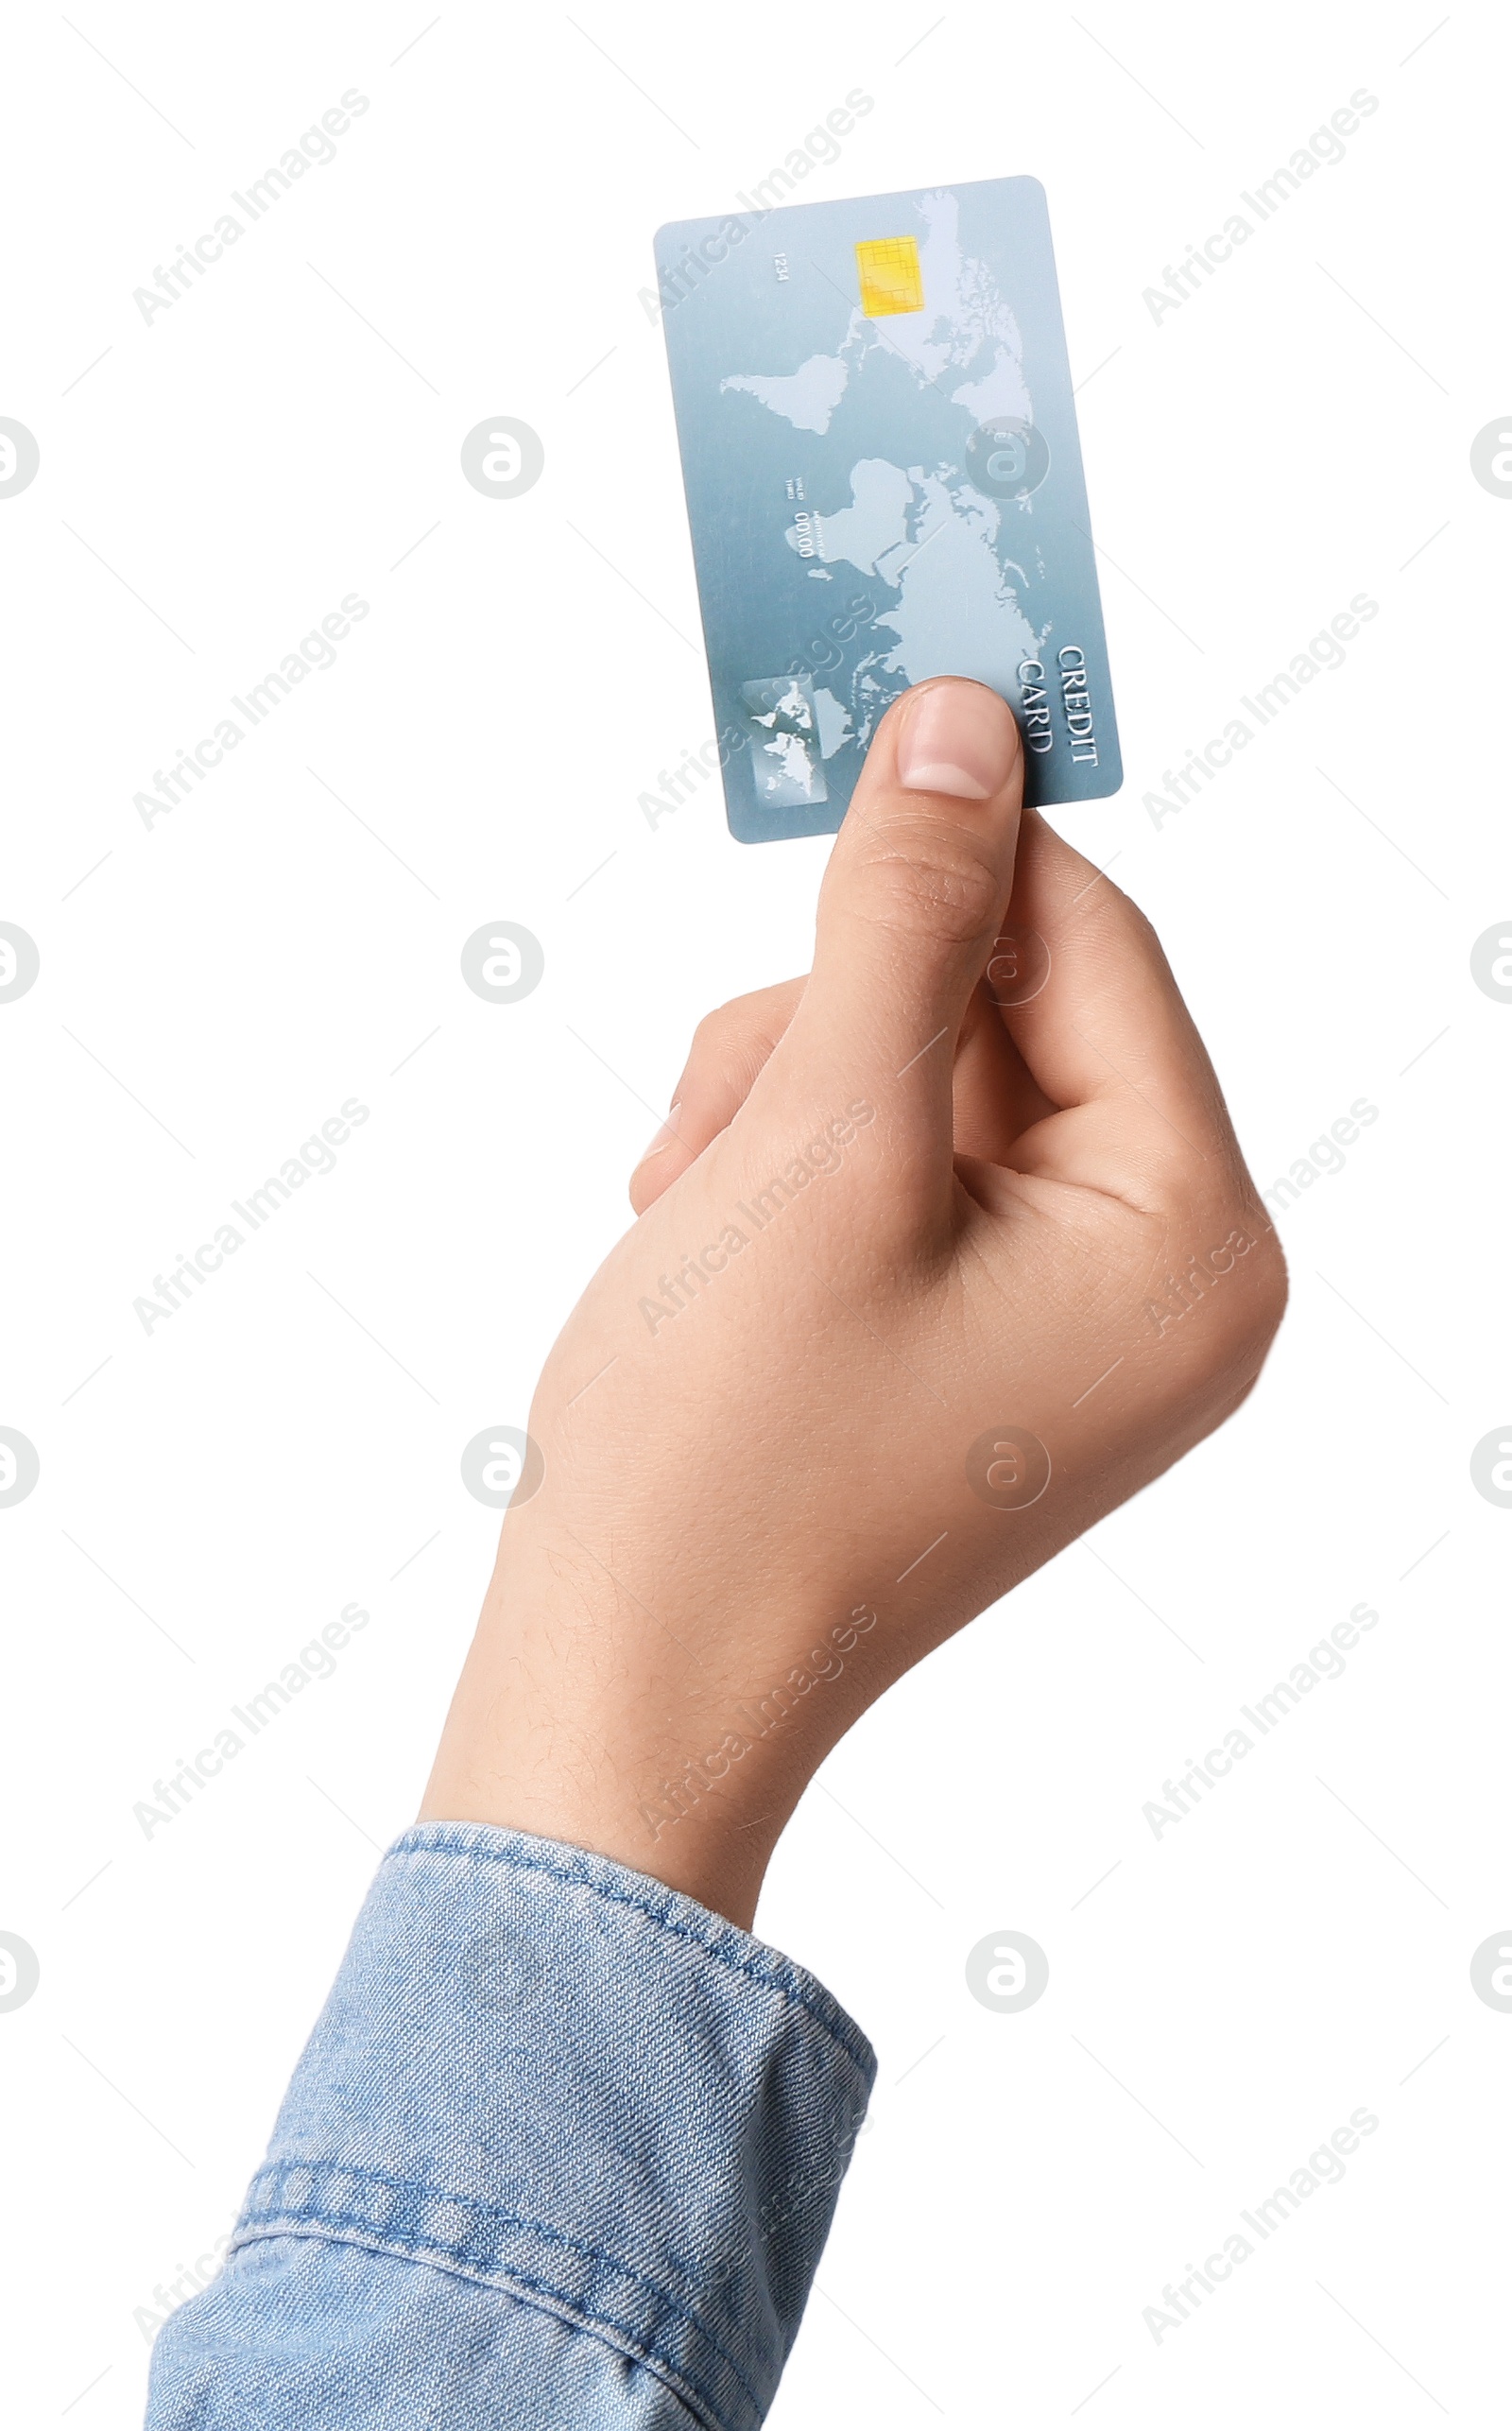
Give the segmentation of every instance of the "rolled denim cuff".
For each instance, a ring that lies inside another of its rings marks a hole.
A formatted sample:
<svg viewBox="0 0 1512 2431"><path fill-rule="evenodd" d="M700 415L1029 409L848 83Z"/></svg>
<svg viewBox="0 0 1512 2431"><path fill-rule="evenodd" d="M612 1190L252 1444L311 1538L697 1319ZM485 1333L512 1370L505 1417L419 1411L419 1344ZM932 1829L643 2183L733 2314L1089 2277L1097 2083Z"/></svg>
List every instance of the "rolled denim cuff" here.
<svg viewBox="0 0 1512 2431"><path fill-rule="evenodd" d="M756 2431L769 2405L799 2320L876 2070L869 2043L820 1984L800 1967L664 1885L577 1848L489 1826L438 1822L406 1832L383 1859L330 1997L297 2070L232 2243L296 2234L353 2244L499 2287L591 2333L662 2377L710 2431Z"/></svg>

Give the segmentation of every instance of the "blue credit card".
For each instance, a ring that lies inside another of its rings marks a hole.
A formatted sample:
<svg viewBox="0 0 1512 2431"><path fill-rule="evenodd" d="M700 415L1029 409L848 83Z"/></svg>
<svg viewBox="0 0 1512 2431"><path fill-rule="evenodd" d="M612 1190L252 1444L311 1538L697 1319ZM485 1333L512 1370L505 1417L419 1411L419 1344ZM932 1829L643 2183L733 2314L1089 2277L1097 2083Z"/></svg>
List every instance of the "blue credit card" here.
<svg viewBox="0 0 1512 2431"><path fill-rule="evenodd" d="M836 832L882 713L909 685L941 673L976 677L1012 704L1025 735L1027 799L1045 805L1104 797L1119 789L1122 771L1074 401L1044 193L1037 180L1018 177L668 224L655 238L659 283L730 830L747 842Z"/></svg>

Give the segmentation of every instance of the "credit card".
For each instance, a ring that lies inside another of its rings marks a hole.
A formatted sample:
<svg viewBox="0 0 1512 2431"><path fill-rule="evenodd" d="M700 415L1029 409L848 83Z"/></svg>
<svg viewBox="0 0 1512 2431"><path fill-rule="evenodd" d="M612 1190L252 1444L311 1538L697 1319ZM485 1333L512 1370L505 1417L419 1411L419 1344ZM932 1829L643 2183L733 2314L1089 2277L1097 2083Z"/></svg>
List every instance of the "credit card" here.
<svg viewBox="0 0 1512 2431"><path fill-rule="evenodd" d="M1026 798L1043 805L1102 798L1119 789L1122 771L1076 420L1043 188L1024 176L850 200L818 202L668 224L654 246L730 827L745 842L836 832L881 715L910 684L944 673L977 678L1010 701L1025 736Z"/></svg>

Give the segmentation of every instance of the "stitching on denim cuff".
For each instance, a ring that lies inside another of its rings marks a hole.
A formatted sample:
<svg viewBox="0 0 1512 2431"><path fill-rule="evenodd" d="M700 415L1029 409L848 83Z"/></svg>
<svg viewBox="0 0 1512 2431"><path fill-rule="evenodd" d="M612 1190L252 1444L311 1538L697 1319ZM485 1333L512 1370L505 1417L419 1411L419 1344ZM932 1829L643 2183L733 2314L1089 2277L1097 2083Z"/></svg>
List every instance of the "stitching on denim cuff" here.
<svg viewBox="0 0 1512 2431"><path fill-rule="evenodd" d="M402 1836L385 1853L383 1865L399 1856L436 1854L481 1860L523 1872L535 1872L585 1890L610 1903L628 1906L669 1934L699 1948L729 1970L760 1983L806 2014L840 2048L858 2069L868 2091L876 2074L875 2056L835 2006L836 2016L828 2018L807 1995L753 1961L739 1959L640 1897L595 1881L571 1867L555 1865L505 1849L480 1847L471 1841L434 1836L445 1828L421 1824ZM595 1863L617 1864L615 1859L596 1858ZM776 1962L790 1964L774 1952Z"/></svg>
<svg viewBox="0 0 1512 2431"><path fill-rule="evenodd" d="M741 2368L704 2321L674 2298L662 2284L608 2251L547 2224L474 2198L451 2194L427 2182L336 2161L319 2163L291 2159L265 2164L256 2175L232 2242L247 2231L265 2235L324 2228L360 2232L381 2250L406 2255L418 2250L468 2268L466 2245L424 2233L397 2232L378 2226L355 2213L335 2210L313 2192L309 2205L256 2204L253 2194L260 2181L301 2170L316 2181L336 2178L373 2183L510 2228L517 2228L601 2264L645 2290L666 2313L691 2329L726 2368L761 2420L765 2405ZM648 2341L628 2325L599 2312L545 2280L501 2260L497 2267L513 2282L550 2298L581 2319L615 2333L647 2359L679 2374L716 2419L722 2419L714 2398L678 2359Z"/></svg>
<svg viewBox="0 0 1512 2431"><path fill-rule="evenodd" d="M488 2277L478 2267L439 2255L417 2255L366 2229L352 2234L333 2221L295 2219L247 2220L237 2225L229 2251L232 2255L255 2242L304 2237L423 2266L463 2279L468 2284L509 2296L568 2328L592 2336L599 2333L610 2351L645 2371L676 2397L690 2416L718 2431L726 2431L728 2417L681 2367L649 2349L631 2334L627 2336L612 2323L557 2295L546 2283L533 2283L527 2275L503 2270Z"/></svg>

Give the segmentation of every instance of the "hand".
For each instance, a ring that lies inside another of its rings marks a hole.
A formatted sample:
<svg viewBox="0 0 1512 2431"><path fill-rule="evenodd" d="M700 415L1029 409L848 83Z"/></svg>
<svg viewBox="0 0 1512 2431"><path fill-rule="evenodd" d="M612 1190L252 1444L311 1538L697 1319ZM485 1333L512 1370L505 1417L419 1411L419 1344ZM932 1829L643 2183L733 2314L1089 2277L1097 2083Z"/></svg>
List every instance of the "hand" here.
<svg viewBox="0 0 1512 2431"><path fill-rule="evenodd" d="M497 1565L424 1802L425 1816L507 1824L603 1851L748 1925L767 1857L809 1777L858 1714L917 1661L1181 1456L1236 1408L1252 1387L1285 1302L1284 1263L1238 1148L1213 1073L1150 927L1132 904L1021 802L1022 755L1012 714L985 686L945 678L912 690L884 718L824 877L812 974L730 1005L700 1025L671 1117L631 1182L638 1219L595 1275L546 1361L530 1420L544 1482L506 1514Z"/></svg>

